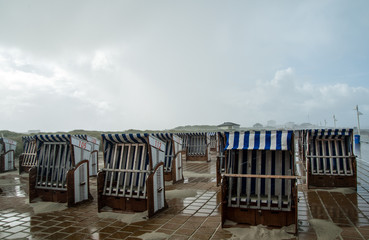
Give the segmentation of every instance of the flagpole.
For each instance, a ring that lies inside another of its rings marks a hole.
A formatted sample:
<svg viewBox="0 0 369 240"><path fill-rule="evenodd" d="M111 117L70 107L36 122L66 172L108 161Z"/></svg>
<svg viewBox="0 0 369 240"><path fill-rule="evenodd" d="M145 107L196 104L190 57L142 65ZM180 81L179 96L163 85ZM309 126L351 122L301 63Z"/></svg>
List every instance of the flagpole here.
<svg viewBox="0 0 369 240"><path fill-rule="evenodd" d="M336 124L337 120L335 116L336 115L333 115L334 127L336 130Z"/></svg>
<svg viewBox="0 0 369 240"><path fill-rule="evenodd" d="M360 135L360 122L359 117L360 113L358 107L358 106L357 104L355 109L357 112L357 123L358 131L358 135Z"/></svg>
<svg viewBox="0 0 369 240"><path fill-rule="evenodd" d="M360 123L359 116L363 114L359 111L358 105L357 104L354 110L356 110L357 114L357 122L358 126L357 124L358 133L359 134L355 135L355 151L360 158L361 158L361 153L360 136Z"/></svg>

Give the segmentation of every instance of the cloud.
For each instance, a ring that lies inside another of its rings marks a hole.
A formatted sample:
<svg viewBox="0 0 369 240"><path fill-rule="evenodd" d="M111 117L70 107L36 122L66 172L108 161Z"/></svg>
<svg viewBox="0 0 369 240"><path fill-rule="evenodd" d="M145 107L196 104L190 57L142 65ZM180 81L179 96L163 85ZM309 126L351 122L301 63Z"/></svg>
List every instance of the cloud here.
<svg viewBox="0 0 369 240"><path fill-rule="evenodd" d="M339 125L343 127L352 127L355 125L353 108L357 103L363 109L368 109L369 105L369 89L362 87L354 87L345 83L327 84L314 84L310 82L302 81L292 68L288 68L276 71L274 78L268 81L259 81L254 86L249 89L244 89L240 96L243 98L237 98L237 102L244 102L239 107L249 111L245 114L251 122L265 122L269 119L276 119L280 124L289 121L293 121L300 123L309 121L315 124L319 124L327 120L331 127L333 126L332 117L335 114L338 119L340 119Z"/></svg>
<svg viewBox="0 0 369 240"><path fill-rule="evenodd" d="M76 79L72 72L66 72L62 67L50 62L43 62L37 59L32 58L18 49L9 51L0 48L0 93L3 98L0 104L0 108L4 117L2 121L2 127L11 126L14 118L18 117L24 121L22 125L26 125L29 120L36 122L43 122L43 119L52 119L53 124L49 124L55 131L57 127L57 123L71 115L72 119L74 114L76 118L84 116L78 112L83 112L83 108L93 110L93 115L97 116L110 110L109 105L102 99L97 99L89 94L84 86L84 82ZM34 111L39 115L30 119ZM63 118L58 118L61 114L58 113L65 113ZM37 70L42 68L42 72Z"/></svg>
<svg viewBox="0 0 369 240"><path fill-rule="evenodd" d="M317 123L335 114L343 126L351 126L354 122L351 109L358 103L366 118L369 71L367 65L369 55L367 9L368 3L360 1L351 4L343 1L319 3L313 1L273 3L261 1L255 2L192 1L179 2L163 1L143 4L139 1L112 1L110 5L97 1L70 1L56 2L38 1L27 3L13 2L0 2L0 27L2 34L0 41L0 109L7 117L0 120L1 128L26 130L35 126L51 130L85 128L112 130L135 128L165 129L188 124L218 124L225 121L233 121L245 126L274 119L280 123L292 121ZM20 121L19 114L33 117ZM76 119L83 119L78 125Z"/></svg>

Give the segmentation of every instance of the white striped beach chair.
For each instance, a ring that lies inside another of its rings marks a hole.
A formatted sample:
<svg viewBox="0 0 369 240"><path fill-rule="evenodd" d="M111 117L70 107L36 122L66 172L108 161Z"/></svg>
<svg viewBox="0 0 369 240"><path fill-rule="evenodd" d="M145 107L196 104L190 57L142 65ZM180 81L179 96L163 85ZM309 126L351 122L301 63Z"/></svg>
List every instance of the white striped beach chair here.
<svg viewBox="0 0 369 240"><path fill-rule="evenodd" d="M152 135L165 143L166 147L164 163L164 177L165 181L173 181L173 183L180 182L178 181L183 181L183 174L182 151L182 138L181 138L175 134L171 133L153 133Z"/></svg>
<svg viewBox="0 0 369 240"><path fill-rule="evenodd" d="M305 154L307 174L307 182L309 188L316 187L352 187L356 188L357 183L356 174L356 157L353 152L353 129L315 129L311 130L306 130L304 136L305 136L304 140L306 144Z"/></svg>
<svg viewBox="0 0 369 240"><path fill-rule="evenodd" d="M90 143L74 136L68 135L36 135L36 151L37 165L30 170L29 175L29 198L30 202L39 197L44 201L65 202L70 206L92 199L89 190L89 161L92 151L92 147Z"/></svg>
<svg viewBox="0 0 369 240"><path fill-rule="evenodd" d="M17 142L7 138L1 137L0 140L0 172L3 172L15 170L15 151L17 144Z"/></svg>
<svg viewBox="0 0 369 240"><path fill-rule="evenodd" d="M98 176L98 211L102 211L105 206L118 210L142 212L147 210L149 218L159 211L167 207L165 199L164 168L164 163L166 147L165 143L152 135L146 134L102 134L102 138L104 151L104 168L99 171Z"/></svg>
<svg viewBox="0 0 369 240"><path fill-rule="evenodd" d="M37 165L36 150L36 140L35 136L24 136L22 137L23 145L23 152L19 157L19 175L23 172L29 172L29 170L33 167Z"/></svg>
<svg viewBox="0 0 369 240"><path fill-rule="evenodd" d="M186 161L210 161L210 144L208 144L208 134L205 132L201 132L195 133L182 133L178 135L183 138L183 147L186 153Z"/></svg>

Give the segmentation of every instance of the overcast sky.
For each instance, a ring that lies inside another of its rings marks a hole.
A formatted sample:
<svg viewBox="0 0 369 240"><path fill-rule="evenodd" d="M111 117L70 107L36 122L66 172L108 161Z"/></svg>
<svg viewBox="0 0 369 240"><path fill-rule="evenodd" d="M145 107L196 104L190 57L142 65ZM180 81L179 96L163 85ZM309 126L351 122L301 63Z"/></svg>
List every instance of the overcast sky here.
<svg viewBox="0 0 369 240"><path fill-rule="evenodd" d="M39 129L43 131L66 131L77 129L112 131L131 129L169 129L177 126L202 124L217 125L228 120L248 127L257 122L264 124L273 118L280 125L286 122L324 124L325 119L328 126L333 126L333 114L338 119L337 127L356 127L356 115L353 109L358 103L361 113L361 126L369 129L369 1L293 1L132 1L0 1L0 129L22 132L32 129Z"/></svg>

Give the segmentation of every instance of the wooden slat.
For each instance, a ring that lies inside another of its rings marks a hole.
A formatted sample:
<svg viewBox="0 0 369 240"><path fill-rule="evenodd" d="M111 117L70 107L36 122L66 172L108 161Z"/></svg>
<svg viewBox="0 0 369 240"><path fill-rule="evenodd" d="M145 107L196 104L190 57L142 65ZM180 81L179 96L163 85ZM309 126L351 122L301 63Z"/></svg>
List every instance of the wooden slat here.
<svg viewBox="0 0 369 240"><path fill-rule="evenodd" d="M237 201L236 205L239 206L240 204L241 190L242 184L242 180L243 179L239 178L237 180ZM238 158L238 174L242 174L243 157L243 151L239 151Z"/></svg>
<svg viewBox="0 0 369 240"><path fill-rule="evenodd" d="M316 173L319 174L320 174L320 158L318 157L314 158L316 159ZM318 141L315 141L315 154L318 155L319 155L319 150Z"/></svg>
<svg viewBox="0 0 369 240"><path fill-rule="evenodd" d="M251 174L229 174L225 173L224 176L229 177L237 177L254 178L264 178L269 179L267 178L276 179L301 179L301 177L299 176L294 176L276 175L269 175Z"/></svg>
<svg viewBox="0 0 369 240"><path fill-rule="evenodd" d="M55 179L55 185L58 186L59 180L59 175L61 174L60 170L61 170L60 166L61 158L61 151L62 145L59 145L59 149L55 163L55 168L54 166L55 170L54 173L52 177L52 179Z"/></svg>
<svg viewBox="0 0 369 240"><path fill-rule="evenodd" d="M119 146L117 145L115 145L113 157L110 162L110 168L114 168L116 165L117 158L118 154L118 150ZM113 194L112 193L112 189L114 181L114 176L115 176L113 172L111 172L109 178L109 195Z"/></svg>
<svg viewBox="0 0 369 240"><path fill-rule="evenodd" d="M138 169L142 172L138 175L139 179L138 185L137 189L139 199L140 197L140 192L142 183L144 180L143 181L144 175L145 175L143 171L144 171L145 166L143 165L145 165L146 155L146 145L142 145L141 154L140 165L140 169Z"/></svg>
<svg viewBox="0 0 369 240"><path fill-rule="evenodd" d="M261 164L262 158L262 152L260 151L256 151L256 173L257 175L261 175L261 171L262 163ZM257 204L257 208L260 208L261 194L261 178L257 178L256 181L256 190Z"/></svg>
<svg viewBox="0 0 369 240"><path fill-rule="evenodd" d="M228 206L231 207L232 205L232 198L233 182L233 178L231 177L228 182L229 183L228 190L228 197L229 201L228 202ZM230 155L232 156L230 156L229 167L229 172L233 173L235 170L234 168L235 153L233 150Z"/></svg>
<svg viewBox="0 0 369 240"><path fill-rule="evenodd" d="M124 165L125 160L124 155L125 153L124 148L125 150L125 145L117 145L117 148L116 153L114 156L115 159L117 159L120 154L120 157L117 163L119 163L118 170L121 170L123 165ZM115 172L116 171L112 171L112 176L116 176L116 187L115 196L118 196L121 183L120 178L121 180L121 171ZM114 170L115 165L114 163L113 168ZM120 152L119 154L117 153ZM124 191L123 194L124 196ZM113 179L112 180L113 182Z"/></svg>
<svg viewBox="0 0 369 240"><path fill-rule="evenodd" d="M67 169L66 170L67 162L67 158L69 153L68 148L68 147L65 143L63 146L64 148L62 162L62 169L61 176L62 180L61 184L63 185L65 183L66 179L66 175ZM58 185L60 184L59 182Z"/></svg>
<svg viewBox="0 0 369 240"><path fill-rule="evenodd" d="M67 181L67 174L68 170L70 170L72 166L71 155L71 148L70 150L67 146L68 152L67 150L66 163L65 173L63 175L63 187L66 187Z"/></svg>
<svg viewBox="0 0 369 240"><path fill-rule="evenodd" d="M149 167L149 166L150 165L145 163L147 156L148 152L147 149L147 145L144 145L144 146L143 150L145 154L144 155L144 162L143 160L141 167L142 165L142 169L147 171ZM144 187L143 192L142 190L143 194L142 198L146 198L146 180L148 176L146 175L149 175L144 173L140 175L142 175L142 183Z"/></svg>
<svg viewBox="0 0 369 240"><path fill-rule="evenodd" d="M330 163L330 174L335 174L339 173L337 171L337 164L335 168L334 169L333 158L326 158ZM332 144L335 143L331 140L329 140L328 143L328 150L329 154L328 155L332 156L334 155L333 152Z"/></svg>
<svg viewBox="0 0 369 240"><path fill-rule="evenodd" d="M348 172L346 171L348 171L347 166L346 158L343 158L344 172L346 176ZM342 153L345 157L346 155L346 150L345 146L344 141L341 141Z"/></svg>
<svg viewBox="0 0 369 240"><path fill-rule="evenodd" d="M281 209L282 205L282 178L277 178L275 181L275 193L277 197L278 195L278 209ZM275 155L276 157L275 171L276 175L282 175L282 152L280 151L276 151Z"/></svg>
<svg viewBox="0 0 369 240"><path fill-rule="evenodd" d="M247 151L247 157L248 161L247 170L247 174L245 175L253 175L249 173L253 172L252 171L252 151ZM247 178L246 180L247 190L247 206L248 208L250 204L251 194L251 178ZM243 173L242 175L244 175Z"/></svg>
<svg viewBox="0 0 369 240"><path fill-rule="evenodd" d="M309 158L313 158L317 157L322 158L347 158L345 159L351 158L355 158L355 156L353 155L349 156L345 155L347 156L340 155L342 156L323 156L325 155L319 156L313 155L309 155L305 157Z"/></svg>
<svg viewBox="0 0 369 240"><path fill-rule="evenodd" d="M131 155L132 157L132 148L134 147L133 144L129 144L128 147L127 157L126 164L124 169L126 170L130 169L132 159ZM130 176L129 173L124 173L123 189L122 192L123 190L123 195L125 196L127 184L127 177Z"/></svg>
<svg viewBox="0 0 369 240"><path fill-rule="evenodd" d="M271 175L272 165L272 155L271 151L267 151L266 154L266 175ZM271 206L271 187L271 178L268 178L266 181L266 189L268 200L268 208L272 207Z"/></svg>
<svg viewBox="0 0 369 240"><path fill-rule="evenodd" d="M135 182L135 176L137 176L137 173L135 172L131 172L131 176L130 176L132 180L130 184L131 184L130 189L130 197L134 196L133 195L133 188L135 184L136 180ZM135 146L135 153L133 161L132 170L134 170L136 166L137 159L139 148L138 144L136 145ZM136 197L140 196L138 192ZM133 178L132 176L133 174Z"/></svg>
<svg viewBox="0 0 369 240"><path fill-rule="evenodd" d="M341 175L342 173L340 161L340 157L338 156L336 157L336 161L337 171L338 175ZM340 154L339 153L339 144L338 146L339 141L334 141L335 151L336 149L336 155Z"/></svg>

